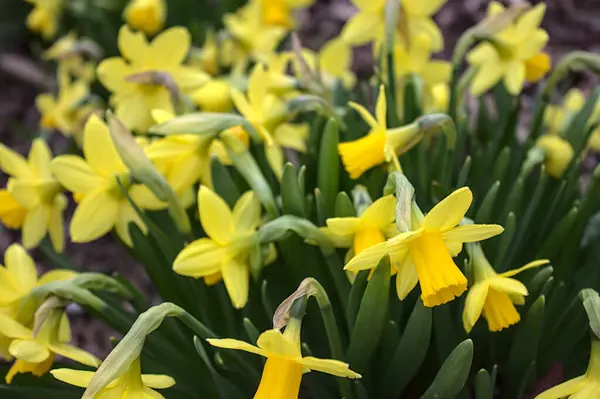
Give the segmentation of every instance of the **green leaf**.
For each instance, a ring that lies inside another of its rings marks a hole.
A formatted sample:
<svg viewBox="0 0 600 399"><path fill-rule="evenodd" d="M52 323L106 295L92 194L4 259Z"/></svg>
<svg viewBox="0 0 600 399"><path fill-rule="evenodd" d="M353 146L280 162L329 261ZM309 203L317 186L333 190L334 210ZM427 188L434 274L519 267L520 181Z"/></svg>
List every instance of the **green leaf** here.
<svg viewBox="0 0 600 399"><path fill-rule="evenodd" d="M386 255L381 259L370 280L364 293L351 336L350 343L347 354L347 358L350 365L355 370L364 372L367 368L368 361L378 345L385 323L389 297L390 277L390 257Z"/></svg>
<svg viewBox="0 0 600 399"><path fill-rule="evenodd" d="M234 399L238 398L241 399L246 397L246 395L242 394L231 381L219 374L212 364L204 348L200 338L194 335L194 346L197 352L209 371L220 397L224 399Z"/></svg>
<svg viewBox="0 0 600 399"><path fill-rule="evenodd" d="M367 284L370 270L364 270L359 272L358 272L352 285L349 296L347 311L347 318L350 332L352 331L360 306Z"/></svg>
<svg viewBox="0 0 600 399"><path fill-rule="evenodd" d="M468 179L471 168L472 159L470 155L467 155L459 173L456 187L458 188L463 187L467 184L467 179Z"/></svg>
<svg viewBox="0 0 600 399"><path fill-rule="evenodd" d="M344 192L340 192L336 197L334 211L334 217L352 217L356 216L356 212L352 203L348 195Z"/></svg>
<svg viewBox="0 0 600 399"><path fill-rule="evenodd" d="M493 399L494 393L494 388L492 384L492 379L489 373L485 369L481 369L477 374L475 378L475 399Z"/></svg>
<svg viewBox="0 0 600 399"><path fill-rule="evenodd" d="M431 308L425 307L420 299L416 303L404 331L400 342L394 353L394 355L387 372L382 380L380 381L382 394L381 397L393 399L401 397L402 393L406 387L419 370L425 359L430 343L432 324L432 315Z"/></svg>
<svg viewBox="0 0 600 399"><path fill-rule="evenodd" d="M336 197L339 190L339 178L340 160L338 152L339 135L338 124L335 120L331 119L326 124L321 141L318 164L317 185L323 197L324 214L325 218L333 216Z"/></svg>
<svg viewBox="0 0 600 399"><path fill-rule="evenodd" d="M590 328L597 338L600 339L600 296L596 290L590 289L583 289L579 294L580 299L581 299L585 309L588 316Z"/></svg>
<svg viewBox="0 0 600 399"><path fill-rule="evenodd" d="M421 399L452 399L458 396L466 382L470 370L473 357L473 343L469 338L459 344L450 354L444 362L440 370L429 388Z"/></svg>
<svg viewBox="0 0 600 399"><path fill-rule="evenodd" d="M295 167L290 163L286 163L283 170L283 174L281 184L282 208L284 214L289 214L306 218L306 213L304 207L304 199L298 181Z"/></svg>
<svg viewBox="0 0 600 399"><path fill-rule="evenodd" d="M476 223L481 224L490 223L491 219L492 210L495 204L498 191L500 187L500 181L496 181L490 188L487 193L482 202L474 219Z"/></svg>

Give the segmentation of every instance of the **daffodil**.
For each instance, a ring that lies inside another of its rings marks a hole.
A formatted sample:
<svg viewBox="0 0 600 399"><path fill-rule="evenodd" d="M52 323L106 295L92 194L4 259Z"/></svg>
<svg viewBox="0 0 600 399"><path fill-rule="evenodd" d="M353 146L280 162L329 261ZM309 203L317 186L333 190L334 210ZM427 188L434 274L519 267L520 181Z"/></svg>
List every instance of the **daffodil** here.
<svg viewBox="0 0 600 399"><path fill-rule="evenodd" d="M357 179L368 170L378 165L388 162L392 162L396 168L400 168L397 156L409 150L415 143L415 129L404 127L392 129L387 129L387 108L385 90L381 84L377 100L375 116L362 106L351 101L348 105L358 112L370 127L370 131L363 137L353 141L338 144L338 150L345 168L352 179Z"/></svg>
<svg viewBox="0 0 600 399"><path fill-rule="evenodd" d="M323 359L312 357L303 357L301 353L300 338L301 320L291 318L283 333L276 329L264 331L258 338L256 346L234 339L207 339L211 345L221 348L241 350L262 356L267 358L259 386L253 399L289 399L298 397L302 376L305 371L321 371L335 376L356 379L362 376L349 369L348 364L332 359Z"/></svg>
<svg viewBox="0 0 600 399"><path fill-rule="evenodd" d="M302 56L314 72L318 74L323 84L331 89L336 81L341 81L344 87L349 89L353 87L356 81L356 75L351 71L352 53L352 48L344 41L339 37L331 40L325 43L317 53L309 49L302 49ZM297 58L292 58L295 76L300 76L302 72Z"/></svg>
<svg viewBox="0 0 600 399"><path fill-rule="evenodd" d="M88 40L84 41L79 39L75 33L71 32L57 40L50 48L43 53L43 58L57 62L59 71L64 71L69 75L76 79L80 79L90 84L95 78L95 61L85 59L86 53L93 53L97 57L99 51L93 43Z"/></svg>
<svg viewBox="0 0 600 399"><path fill-rule="evenodd" d="M484 255L480 245L474 243L471 247L470 255L474 278L474 283L468 292L463 313L463 325L467 333L471 332L475 324L482 314L487 321L489 330L493 332L499 331L520 322L520 316L516 309L514 304L521 305L525 303L524 297L528 295L528 291L524 284L512 277L526 270L548 264L549 260L539 260L533 261L518 269L508 271L504 273L497 274Z"/></svg>
<svg viewBox="0 0 600 399"><path fill-rule="evenodd" d="M461 295L467 288L467 279L451 259L460 252L463 243L480 241L500 234L504 229L498 225L473 225L458 226L472 203L472 194L468 186L457 190L441 201L424 217L413 217L411 231L401 233L385 242L372 246L354 257L345 267L346 270L357 271L375 268L380 259L386 254L390 255L393 268L397 269L396 285L398 296L402 301L419 282L421 289L421 297L425 306L432 307L446 303Z"/></svg>
<svg viewBox="0 0 600 399"><path fill-rule="evenodd" d="M294 27L293 12L299 9L306 8L313 4L314 0L253 0L259 2L262 12L262 18L265 25L269 25L280 26L289 30Z"/></svg>
<svg viewBox="0 0 600 399"><path fill-rule="evenodd" d="M103 236L114 227L122 240L131 247L132 243L128 228L129 223L135 223L145 232L145 226L121 189L116 178L119 177L124 188L132 200L142 209L161 209L167 205L161 202L144 186L132 183L127 169L120 158L112 141L106 124L96 116L91 116L84 129L83 148L84 158L74 155L63 155L54 159L51 164L52 173L60 183L80 199L70 224L70 234L73 242L88 242Z"/></svg>
<svg viewBox="0 0 600 399"><path fill-rule="evenodd" d="M0 313L11 316L16 316L16 312L21 302L35 287L43 285L49 282L64 280L74 277L76 273L68 270L56 269L48 272L38 279L38 275L34 261L20 244L13 244L6 249L4 256L4 262L5 266L0 265ZM31 317L34 315L25 315Z"/></svg>
<svg viewBox="0 0 600 399"><path fill-rule="evenodd" d="M186 246L179 254L174 261L173 268L176 273L197 278L204 277L206 282L213 284L223 279L228 293L234 307L239 309L244 307L248 299L249 281L250 276L249 261L250 251L257 242L255 231L261 220L261 207L256 195L251 191L246 192L236 203L232 211L223 199L205 186L201 186L198 193L198 206L201 224L208 237L196 240Z"/></svg>
<svg viewBox="0 0 600 399"><path fill-rule="evenodd" d="M284 148L292 149L303 154L307 149L306 144L309 134L309 125L305 123L298 124L286 123L280 123L274 130L272 138L273 144L265 147L265 154L270 166L278 180L281 180L283 173L283 169L285 162Z"/></svg>
<svg viewBox="0 0 600 399"><path fill-rule="evenodd" d="M144 133L153 123L151 111L155 109L161 109L174 113L173 99L197 89L208 80L207 74L201 70L182 65L190 49L191 39L188 29L176 27L165 30L149 43L141 32L134 33L126 25L119 30L118 43L122 56L109 58L101 62L97 70L99 81L112 93L111 102L115 106L117 118L129 129Z"/></svg>
<svg viewBox="0 0 600 399"><path fill-rule="evenodd" d="M377 200L367 207L361 215L357 217L344 217L330 218L326 220L327 228L326 233L330 236L335 236L334 242L347 242L353 249L354 256L368 248L385 241L387 237L395 236L397 232L394 222L395 216L396 198L392 195L387 195Z"/></svg>
<svg viewBox="0 0 600 399"><path fill-rule="evenodd" d="M153 35L160 31L163 27L166 19L167 5L165 0L131 0L123 12L123 16L129 26L134 29L141 31L148 35Z"/></svg>
<svg viewBox="0 0 600 399"><path fill-rule="evenodd" d="M201 87L190 94L190 97L195 104L199 106L202 111L209 112L230 112L233 106L231 98L231 85L226 78L213 78Z"/></svg>
<svg viewBox="0 0 600 399"><path fill-rule="evenodd" d="M0 222L5 226L11 229L20 229L27 215L27 209L22 206L10 193L7 189L0 189Z"/></svg>
<svg viewBox="0 0 600 399"><path fill-rule="evenodd" d="M244 57L244 53L234 38L228 35L221 34L217 35L213 30L207 30L205 40L201 49L192 49L189 60L191 65L197 66L210 75L214 77L218 76L222 67L231 67L237 64L246 64Z"/></svg>
<svg viewBox="0 0 600 399"><path fill-rule="evenodd" d="M492 40L478 45L467 55L467 59L471 66L476 71L471 84L471 91L473 95L480 95L492 87L501 80L510 94L517 95L521 92L525 81L534 82L540 80L550 68L550 57L542 51L548 40L548 33L540 27L546 8L545 3L540 3L519 17L517 21L494 36ZM491 2L488 8L488 15L492 16L504 11L504 7L496 2Z"/></svg>
<svg viewBox="0 0 600 399"><path fill-rule="evenodd" d="M30 30L40 33L44 39L51 39L55 37L57 32L60 17L65 4L64 0L25 0L32 4L34 8L29 14L27 18L27 25Z"/></svg>
<svg viewBox="0 0 600 399"><path fill-rule="evenodd" d="M574 155L574 151L569 141L557 135L542 135L536 142L535 146L544 151L544 163L548 174L556 178L561 178L568 166L569 166Z"/></svg>
<svg viewBox="0 0 600 399"><path fill-rule="evenodd" d="M57 130L66 136L70 136L75 132L80 121L80 115L79 111L83 102L90 94L89 84L83 80L74 80L68 75L66 70L59 70L58 78L59 86L57 95L46 93L41 94L36 97L36 106L41 115L40 126L42 129L53 130Z"/></svg>
<svg viewBox="0 0 600 399"><path fill-rule="evenodd" d="M164 399L164 396L154 390L157 389L166 389L175 385L175 380L171 377L166 375L142 374L141 369L140 359L138 358L131 363L125 373L110 383L98 393L96 397L104 399L125 399L144 398ZM91 371L85 371L62 368L49 371L57 379L71 385L83 388L87 388L95 373Z"/></svg>
<svg viewBox="0 0 600 399"><path fill-rule="evenodd" d="M0 143L0 169L10 176L7 186L8 193L27 211L22 223L22 243L27 248L36 247L43 238L48 235L56 251L60 252L64 249L63 212L68 202L62 192L62 188L52 175L50 171L50 163L52 155L45 141L41 139L34 139L31 149L27 159Z"/></svg>
<svg viewBox="0 0 600 399"><path fill-rule="evenodd" d="M591 351L588 366L585 374L567 381L541 393L534 398L537 399L578 399L595 398L600 397L600 341L593 339L591 345Z"/></svg>
<svg viewBox="0 0 600 399"><path fill-rule="evenodd" d="M427 1L417 0L406 0L401 2L401 16L398 25L397 41L405 45L409 44L413 37L420 34L426 34L433 51L440 51L443 47L443 37L440 30L432 19L433 15L445 4L447 0L431 0ZM348 43L354 45L363 45L373 40L377 45L384 39L385 27L386 0L351 0L359 11L346 23L340 36Z"/></svg>
<svg viewBox="0 0 600 399"><path fill-rule="evenodd" d="M0 313L0 335L10 339L8 350L9 354L16 359L5 378L7 383L11 383L15 375L19 373L31 373L37 376L45 374L52 367L56 354L89 366L97 366L101 363L95 356L83 350L69 344L61 339L60 328L64 313L63 309L53 309L34 331L26 327L7 316Z"/></svg>

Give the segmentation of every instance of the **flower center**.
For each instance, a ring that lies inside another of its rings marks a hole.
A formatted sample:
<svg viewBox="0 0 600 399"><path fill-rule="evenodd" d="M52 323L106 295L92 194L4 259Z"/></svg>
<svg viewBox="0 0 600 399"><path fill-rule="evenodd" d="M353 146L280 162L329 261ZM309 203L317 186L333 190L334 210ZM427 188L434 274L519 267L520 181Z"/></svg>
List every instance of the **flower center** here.
<svg viewBox="0 0 600 399"><path fill-rule="evenodd" d="M379 229L374 227L366 227L359 230L356 234L354 238L354 254L357 255L364 250L377 244L385 241L385 237Z"/></svg>

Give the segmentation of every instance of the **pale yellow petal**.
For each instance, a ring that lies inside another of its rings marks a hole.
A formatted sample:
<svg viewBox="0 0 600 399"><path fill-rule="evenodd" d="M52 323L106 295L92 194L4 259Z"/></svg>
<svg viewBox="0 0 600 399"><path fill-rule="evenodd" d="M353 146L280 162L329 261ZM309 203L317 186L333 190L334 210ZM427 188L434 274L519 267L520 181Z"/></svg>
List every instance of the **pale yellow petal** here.
<svg viewBox="0 0 600 399"><path fill-rule="evenodd" d="M224 283L233 306L237 309L243 308L247 304L249 289L249 281L250 277L249 268L247 265L232 259L222 264L221 271Z"/></svg>
<svg viewBox="0 0 600 399"><path fill-rule="evenodd" d="M528 291L524 284L519 281L515 279L503 277L495 277L487 280L489 284L491 289L509 294L523 295L524 296L528 295Z"/></svg>
<svg viewBox="0 0 600 399"><path fill-rule="evenodd" d="M460 223L472 203L473 196L471 191L467 186L456 190L437 204L428 212L423 221L423 226L426 231L438 231L443 232L449 230Z"/></svg>
<svg viewBox="0 0 600 399"><path fill-rule="evenodd" d="M285 338L281 331L274 329L263 332L257 340L258 347L266 352L267 356L278 356L292 359L301 357L300 348L293 343Z"/></svg>
<svg viewBox="0 0 600 399"><path fill-rule="evenodd" d="M22 230L22 241L24 247L30 249L36 247L45 236L46 236L47 232L48 219L50 215L48 214L46 206L40 205L32 209L28 210L27 215L23 223Z"/></svg>
<svg viewBox="0 0 600 399"><path fill-rule="evenodd" d="M266 357L267 357L267 353L262 349L246 342L234 339L207 339L208 342L213 346L226 349L230 349L241 350Z"/></svg>
<svg viewBox="0 0 600 399"><path fill-rule="evenodd" d="M46 360L50 355L50 353L46 347L34 339L14 339L9 346L9 353L16 358L31 363L40 363Z"/></svg>
<svg viewBox="0 0 600 399"><path fill-rule="evenodd" d="M355 217L342 217L338 218L330 218L326 220L326 223L331 232L334 234L345 236L348 235L354 235L358 230L360 226L361 222L361 218Z"/></svg>
<svg viewBox="0 0 600 399"><path fill-rule="evenodd" d="M396 289L399 300L404 300L408 295L416 286L418 282L418 275L415 267L410 257L406 256L404 260L399 263L396 278Z"/></svg>
<svg viewBox="0 0 600 399"><path fill-rule="evenodd" d="M364 250L357 255L352 258L344 268L345 270L356 271L365 270L375 268L382 257L388 253L388 250L385 242L383 243L377 244Z"/></svg>
<svg viewBox="0 0 600 399"><path fill-rule="evenodd" d="M468 292L466 299L462 318L465 331L469 334L479 318L480 318L487 295L489 287L488 283L485 281L473 285Z"/></svg>
<svg viewBox="0 0 600 399"><path fill-rule="evenodd" d="M475 242L484 240L502 233L504 230L503 226L490 224L491 225L481 225L473 224L471 225L466 225L458 226L450 230L445 231L442 235L443 239L450 242L459 242L463 243L468 242Z"/></svg>
<svg viewBox="0 0 600 399"><path fill-rule="evenodd" d="M550 389L543 392L535 397L535 399L559 399L568 397L580 389L588 382L588 378L585 376L582 376L569 380Z"/></svg>
<svg viewBox="0 0 600 399"><path fill-rule="evenodd" d="M471 83L470 91L473 96L480 96L491 88L500 81L500 80L505 73L505 65L501 62L496 61L479 66Z"/></svg>
<svg viewBox="0 0 600 399"><path fill-rule="evenodd" d="M305 357L301 359L300 364L305 368L314 371L318 371L340 377L355 379L357 378L361 378L361 375L353 371L349 367L349 365L341 361L332 359L321 359L313 357Z"/></svg>
<svg viewBox="0 0 600 399"><path fill-rule="evenodd" d="M119 31L118 38L118 46L120 51L124 58L128 59L129 61L144 62L148 51L148 44L143 33L141 32L133 32L127 25L123 25Z"/></svg>
<svg viewBox="0 0 600 399"><path fill-rule="evenodd" d="M395 215L396 199L394 195L388 195L378 199L369 206L360 217L362 222L370 226L377 227L381 230L383 230L391 224L393 224L395 219Z"/></svg>
<svg viewBox="0 0 600 399"><path fill-rule="evenodd" d="M75 370L73 369L62 368L49 371L55 378L61 381L71 385L83 388L87 387L94 376L96 372L92 371Z"/></svg>
<svg viewBox="0 0 600 399"><path fill-rule="evenodd" d="M159 34L150 44L150 62L153 67L159 69L168 69L177 67L183 62L190 48L191 42L191 37L189 31L183 27L172 27Z"/></svg>
<svg viewBox="0 0 600 399"><path fill-rule="evenodd" d="M50 343L49 348L51 351L59 355L77 362L88 366L92 366L96 367L100 365L101 361L95 356L88 352L71 345L62 343Z"/></svg>
<svg viewBox="0 0 600 399"><path fill-rule="evenodd" d="M282 149L278 144L269 145L265 144L265 156L273 172L279 181L281 180L283 172L283 168L285 160L284 154Z"/></svg>
<svg viewBox="0 0 600 399"><path fill-rule="evenodd" d="M524 271L534 268L549 264L551 260L545 259L541 260L536 260L528 263L520 268L512 270L499 274L499 276L504 277L511 277L516 275Z"/></svg>
<svg viewBox="0 0 600 399"><path fill-rule="evenodd" d="M33 173L40 178L46 180L52 180L52 175L50 169L50 162L52 158L52 155L48 146L44 140L39 138L33 140L31 148L28 157L29 166Z"/></svg>
<svg viewBox="0 0 600 399"><path fill-rule="evenodd" d="M136 224L142 231L147 230L141 218L136 211L127 200L121 200L119 206L119 210L116 222L115 223L115 229L118 235L124 243L130 247L134 246L132 240L129 230L129 225L132 223Z"/></svg>
<svg viewBox="0 0 600 399"><path fill-rule="evenodd" d="M273 141L280 146L293 149L300 152L306 152L306 143L309 133L309 125L304 123L300 124L283 123L276 128L273 134Z"/></svg>
<svg viewBox="0 0 600 399"><path fill-rule="evenodd" d="M0 169L9 175L17 178L28 179L34 179L35 177L29 167L24 157L11 149L0 143Z"/></svg>
<svg viewBox="0 0 600 399"><path fill-rule="evenodd" d="M384 85L380 85L376 106L376 111L375 115L376 117L377 123L381 129L385 130L387 127L387 105Z"/></svg>
<svg viewBox="0 0 600 399"><path fill-rule="evenodd" d="M63 252L65 244L64 224L63 212L67 204L67 199L61 194L56 197L53 205L49 209L48 224L47 228L51 243L54 249L58 254Z"/></svg>
<svg viewBox="0 0 600 399"><path fill-rule="evenodd" d="M107 191L101 190L85 196L76 209L70 224L70 234L73 242L88 242L96 239L102 236L111 230L117 221L119 209L119 201Z"/></svg>
<svg viewBox="0 0 600 399"><path fill-rule="evenodd" d="M59 182L70 191L74 193L87 194L97 189L104 181L81 157L73 155L61 155L52 160L51 165L51 171Z"/></svg>
<svg viewBox="0 0 600 399"><path fill-rule="evenodd" d="M349 102L348 105L360 114L360 115L371 128L377 128L378 126L378 122L368 110L360 104L352 102Z"/></svg>
<svg viewBox="0 0 600 399"><path fill-rule="evenodd" d="M147 386L151 388L158 389L166 389L171 387L175 385L175 380L171 377L167 375L146 374L142 374L141 378L143 383Z"/></svg>
<svg viewBox="0 0 600 399"><path fill-rule="evenodd" d="M383 13L363 12L359 12L347 21L342 30L341 36L346 43L355 46L363 45L382 36L385 22Z"/></svg>
<svg viewBox="0 0 600 399"><path fill-rule="evenodd" d="M73 271L64 269L56 269L48 272L41 276L36 285L43 285L51 282L67 280L76 276L77 276L77 273Z"/></svg>
<svg viewBox="0 0 600 399"><path fill-rule="evenodd" d="M506 86L507 91L511 94L515 96L519 94L522 91L526 76L526 71L525 62L516 61L511 63L507 67L506 73L504 78L504 82Z"/></svg>
<svg viewBox="0 0 600 399"><path fill-rule="evenodd" d="M352 58L352 48L343 40L339 38L334 38L323 45L319 52L319 62L320 70L324 73L341 79L350 69Z"/></svg>
<svg viewBox="0 0 600 399"><path fill-rule="evenodd" d="M239 233L247 233L252 232L259 226L261 219L261 207L257 195L252 191L247 191L236 202L233 209L233 216L235 223L236 231Z"/></svg>
<svg viewBox="0 0 600 399"><path fill-rule="evenodd" d="M18 244L11 244L6 250L4 254L5 264L6 268L24 292L28 292L35 287L37 280L37 270L34 262L30 255L26 252L24 248Z"/></svg>
<svg viewBox="0 0 600 399"><path fill-rule="evenodd" d="M429 17L436 13L448 0L405 0L401 3L404 8L409 16Z"/></svg>
<svg viewBox="0 0 600 399"><path fill-rule="evenodd" d="M268 75L263 64L259 63L254 66L252 71L248 80L248 89L247 94L249 102L254 108L261 107L265 102L267 96L268 86Z"/></svg>
<svg viewBox="0 0 600 399"><path fill-rule="evenodd" d="M247 119L252 120L256 118L254 110L243 93L233 87L231 90L231 97L234 104L237 110Z"/></svg>
<svg viewBox="0 0 600 399"><path fill-rule="evenodd" d="M40 188L36 181L30 180L24 180L9 178L6 189L12 197L23 207L29 210L29 209L41 206L41 201Z"/></svg>
<svg viewBox="0 0 600 399"><path fill-rule="evenodd" d="M126 172L126 168L122 162L112 141L107 125L96 115L92 115L88 120L84 129L84 133L83 152L88 163L93 170L101 176L112 178L116 174Z"/></svg>
<svg viewBox="0 0 600 399"><path fill-rule="evenodd" d="M211 239L222 245L225 245L230 242L235 233L234 220L233 215L230 209L223 199L207 187L202 185L198 193L198 203L201 223L204 230Z"/></svg>
<svg viewBox="0 0 600 399"><path fill-rule="evenodd" d="M11 318L7 315L0 313L0 335L11 338L18 339L31 339L33 336L33 332L27 328Z"/></svg>
<svg viewBox="0 0 600 399"><path fill-rule="evenodd" d="M221 271L221 264L224 258L227 254L226 250L219 246L213 241L207 238L201 238L190 243L180 252L174 261L173 265L173 269L176 273L197 278L207 276Z"/></svg>

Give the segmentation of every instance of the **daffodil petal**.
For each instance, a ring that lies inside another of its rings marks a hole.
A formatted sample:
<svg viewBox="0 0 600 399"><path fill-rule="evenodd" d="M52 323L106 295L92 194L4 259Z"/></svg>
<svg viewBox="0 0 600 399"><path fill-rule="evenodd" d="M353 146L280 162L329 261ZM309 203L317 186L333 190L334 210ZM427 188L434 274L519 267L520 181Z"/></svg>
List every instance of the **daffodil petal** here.
<svg viewBox="0 0 600 399"><path fill-rule="evenodd" d="M8 316L4 314L0 313L0 335L11 338L20 339L32 339L33 335L32 331L27 328L19 323Z"/></svg>
<svg viewBox="0 0 600 399"><path fill-rule="evenodd" d="M352 235L357 232L361 222L361 219L357 217L343 217L341 218L330 218L326 220L326 223L331 232L338 235Z"/></svg>
<svg viewBox="0 0 600 399"><path fill-rule="evenodd" d="M60 368L62 369L54 369L49 372L58 380L77 387L86 388L96 373L93 371L73 370L75 369Z"/></svg>
<svg viewBox="0 0 600 399"><path fill-rule="evenodd" d="M56 269L50 271L46 273L39 279L37 285L41 285L56 281L62 281L67 280L76 276L77 276L77 273L73 271L64 269Z"/></svg>
<svg viewBox="0 0 600 399"><path fill-rule="evenodd" d="M129 225L133 223L136 225L144 232L146 231L146 227L144 223L141 218L136 211L129 202L125 201L121 201L119 205L119 210L117 218L115 225L115 229L118 235L124 243L132 248L133 244L129 229Z"/></svg>
<svg viewBox="0 0 600 399"><path fill-rule="evenodd" d="M222 277L226 288L233 305L237 309L243 308L246 304L248 299L249 285L249 266L234 260L230 260L223 263L221 269Z"/></svg>
<svg viewBox="0 0 600 399"><path fill-rule="evenodd" d="M499 276L504 277L512 277L526 270L527 270L545 265L549 264L551 260L545 259L541 259L543 260L536 260L528 263L520 268L512 270L499 274Z"/></svg>
<svg viewBox="0 0 600 399"><path fill-rule="evenodd" d="M522 91L526 76L526 67L524 63L520 61L515 61L508 65L504 79L505 84L508 92L515 96L519 94Z"/></svg>
<svg viewBox="0 0 600 399"><path fill-rule="evenodd" d="M383 243L377 244L364 250L357 255L352 258L344 268L344 270L356 271L371 269L377 266L382 257L388 253L387 247L385 242Z"/></svg>
<svg viewBox="0 0 600 399"><path fill-rule="evenodd" d="M509 294L515 294L524 296L528 295L528 291L524 284L519 281L515 279L503 277L495 277L487 280L491 288L497 291L502 292Z"/></svg>
<svg viewBox="0 0 600 399"><path fill-rule="evenodd" d="M201 277L208 276L221 271L221 264L222 260L226 254L225 250L212 240L207 238L201 238L187 245L178 255L174 261L173 265L173 269L176 273L196 278Z"/></svg>
<svg viewBox="0 0 600 399"><path fill-rule="evenodd" d="M257 340L257 346L266 352L268 356L276 356L293 359L302 357L299 348L292 342L288 341L280 331L275 329L264 331Z"/></svg>
<svg viewBox="0 0 600 399"><path fill-rule="evenodd" d="M16 358L31 363L40 363L46 360L50 355L50 353L46 347L33 339L14 339L9 346L9 353Z"/></svg>
<svg viewBox="0 0 600 399"><path fill-rule="evenodd" d="M28 292L35 287L37 280L37 270L33 260L25 250L23 247L17 244L11 244L4 253L5 265L7 269L23 291Z"/></svg>
<svg viewBox="0 0 600 399"><path fill-rule="evenodd" d="M452 241L465 243L466 242L475 242L484 240L502 233L505 229L499 225L463 225L444 232L442 235L443 241Z"/></svg>
<svg viewBox="0 0 600 399"><path fill-rule="evenodd" d="M203 228L209 237L218 243L224 245L229 243L234 234L234 219L231 210L222 198L212 191L203 185L200 188L198 195L198 204L201 222Z"/></svg>
<svg viewBox="0 0 600 399"><path fill-rule="evenodd" d="M164 31L154 38L149 47L150 51L149 55L153 66L160 69L168 69L177 67L183 62L187 55L191 44L191 36L188 30L182 27L173 27Z"/></svg>
<svg viewBox="0 0 600 399"><path fill-rule="evenodd" d="M146 374L142 374L141 376L143 384L150 388L159 389L166 389L171 387L175 385L175 379L167 375Z"/></svg>
<svg viewBox="0 0 600 399"><path fill-rule="evenodd" d="M98 191L87 196L80 202L75 211L70 224L70 234L73 242L88 242L96 239L102 236L111 230L117 221L119 209L119 201L106 191Z"/></svg>
<svg viewBox="0 0 600 399"><path fill-rule="evenodd" d="M270 166L276 176L278 180L281 180L283 172L283 168L285 160L284 154L282 148L278 145L273 143L273 145L265 145L265 155Z"/></svg>
<svg viewBox="0 0 600 399"><path fill-rule="evenodd" d="M23 223L22 230L22 238L23 246L28 249L36 247L45 236L47 232L48 219L50 215L48 214L46 206L40 205L28 211Z"/></svg>
<svg viewBox="0 0 600 399"><path fill-rule="evenodd" d="M486 63L478 68L476 73L471 83L470 92L475 96L479 96L495 85L502 77L505 73L505 64L499 61L495 61L490 63Z"/></svg>
<svg viewBox="0 0 600 399"><path fill-rule="evenodd" d="M369 206L360 217L360 219L370 226L378 227L382 231L390 225L394 223L395 217L396 198L392 195L388 195L378 199Z"/></svg>
<svg viewBox="0 0 600 399"><path fill-rule="evenodd" d="M469 290L466 299L462 317L463 325L467 334L471 332L472 329L480 317L482 312L489 288L489 284L484 281L473 285Z"/></svg>
<svg viewBox="0 0 600 399"><path fill-rule="evenodd" d="M557 399L569 397L571 395L576 392L585 385L588 380L587 376L581 376L576 378L569 380L550 389L545 391L538 395L535 399Z"/></svg>
<svg viewBox="0 0 600 399"><path fill-rule="evenodd" d="M28 156L29 165L34 174L38 176L39 178L47 180L52 180L52 175L49 168L50 163L52 155L48 146L44 140L40 138L33 140L31 149Z"/></svg>
<svg viewBox="0 0 600 399"><path fill-rule="evenodd" d="M268 77L264 65L261 63L257 63L252 70L252 71L248 80L248 91L247 93L249 101L254 107L261 106L264 102L267 95L268 85L265 83L268 82Z"/></svg>
<svg viewBox="0 0 600 399"><path fill-rule="evenodd" d="M9 175L17 178L30 179L35 178L26 161L24 157L11 149L0 143L0 169Z"/></svg>
<svg viewBox="0 0 600 399"><path fill-rule="evenodd" d="M61 253L64 249L65 243L64 224L63 211L66 206L68 200L61 194L56 197L53 205L48 209L48 224L47 228L51 243L54 249L57 253Z"/></svg>
<svg viewBox="0 0 600 399"><path fill-rule="evenodd" d="M133 32L127 25L123 25L119 31L118 36L118 46L120 51L124 58L128 59L130 61L136 61L141 62L145 61L145 58L148 51L148 44L143 33L141 32Z"/></svg>
<svg viewBox="0 0 600 399"><path fill-rule="evenodd" d="M261 214L261 208L260 203L256 195L253 191L247 191L236 202L233 209L233 216L235 223L236 231L246 233L253 232L257 227L260 222Z"/></svg>
<svg viewBox="0 0 600 399"><path fill-rule="evenodd" d="M356 46L363 45L376 38L383 32L383 27L384 17L378 13L370 12L359 12L346 22L340 35L346 43Z"/></svg>
<svg viewBox="0 0 600 399"><path fill-rule="evenodd" d="M90 166L85 160L78 156L72 155L62 155L55 158L51 163L50 167L53 174L60 183L70 191L74 193L88 194L98 188L104 181Z"/></svg>
<svg viewBox="0 0 600 399"><path fill-rule="evenodd" d="M305 357L301 359L300 364L304 367L310 370L323 372L329 374L340 377L344 377L354 379L361 378L361 375L353 371L349 367L349 365L341 361L332 359L321 359L313 357Z"/></svg>
<svg viewBox="0 0 600 399"><path fill-rule="evenodd" d="M49 348L52 352L64 357L75 361L85 365L90 366L96 367L100 365L101 361L89 352L83 350L76 347L72 345L61 343L50 343Z"/></svg>
<svg viewBox="0 0 600 399"><path fill-rule="evenodd" d="M349 102L348 105L360 114L360 115L370 127L374 129L379 127L378 126L378 122L368 110L360 104L352 102Z"/></svg>
<svg viewBox="0 0 600 399"><path fill-rule="evenodd" d="M208 342L213 346L226 349L230 349L241 350L262 356L267 357L267 353L262 349L246 342L234 339L207 339Z"/></svg>
<svg viewBox="0 0 600 399"><path fill-rule="evenodd" d="M422 225L426 231L435 231L444 232L458 225L465 215L471 204L473 199L472 191L468 187L464 187L456 190L437 204L431 210L425 217Z"/></svg>
<svg viewBox="0 0 600 399"><path fill-rule="evenodd" d="M88 120L84 128L83 151L86 159L90 166L98 174L107 178L113 178L114 175L126 171L126 169L122 162L112 141L107 125L94 114Z"/></svg>
<svg viewBox="0 0 600 399"><path fill-rule="evenodd" d="M396 277L396 289L399 300L404 300L408 295L416 286L418 282L418 275L415 267L410 257L408 256L401 262Z"/></svg>
<svg viewBox="0 0 600 399"><path fill-rule="evenodd" d="M234 104L236 108L245 118L250 119L254 119L255 113L244 94L237 89L231 88L231 97Z"/></svg>
<svg viewBox="0 0 600 399"><path fill-rule="evenodd" d="M375 114L378 126L383 130L386 130L387 126L387 107L385 89L384 85L380 85L378 96L377 98Z"/></svg>

